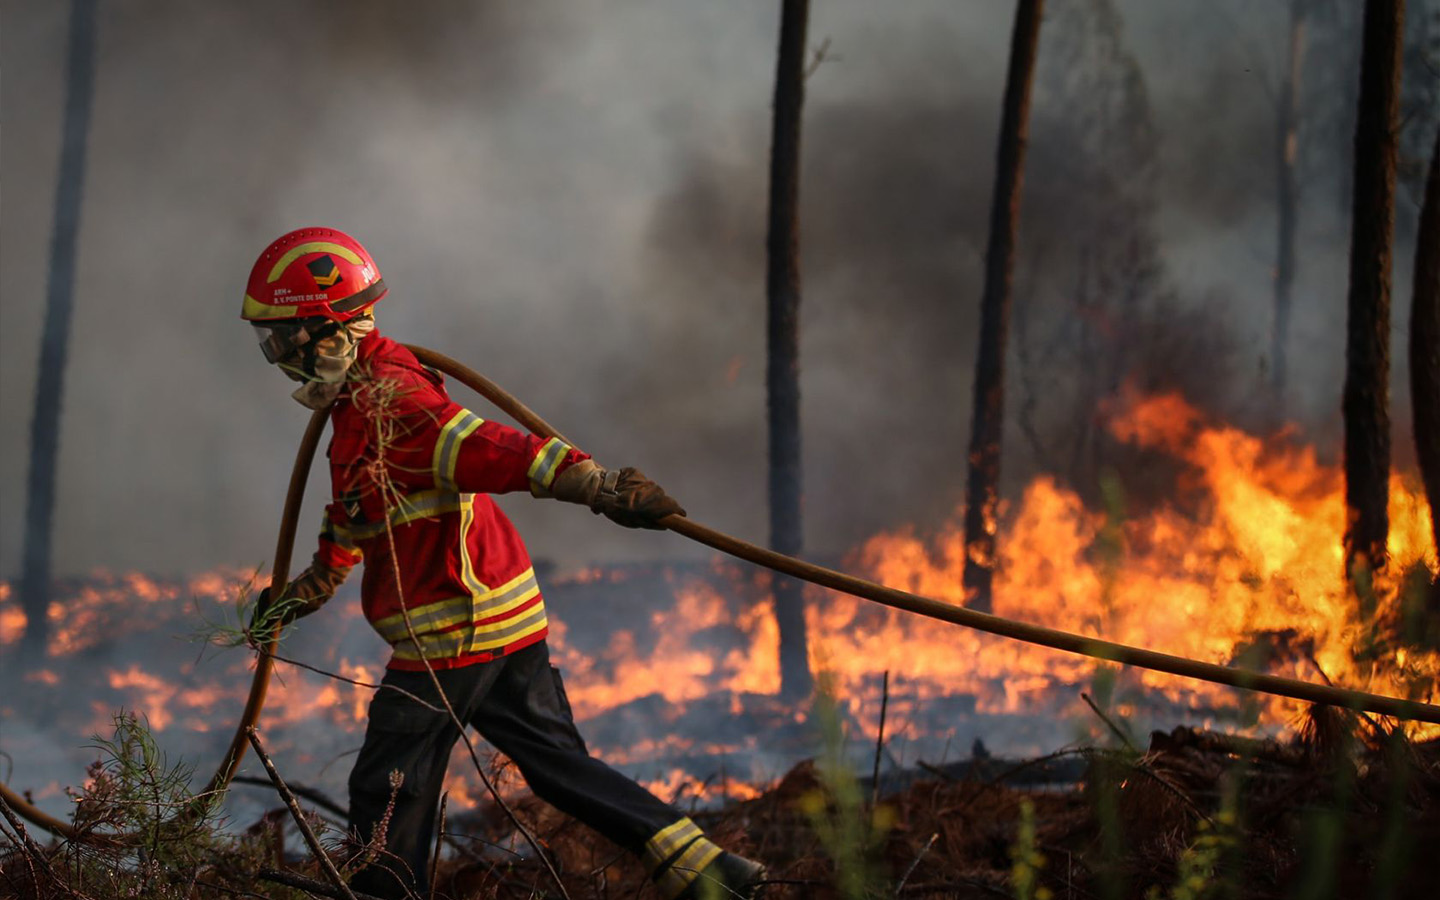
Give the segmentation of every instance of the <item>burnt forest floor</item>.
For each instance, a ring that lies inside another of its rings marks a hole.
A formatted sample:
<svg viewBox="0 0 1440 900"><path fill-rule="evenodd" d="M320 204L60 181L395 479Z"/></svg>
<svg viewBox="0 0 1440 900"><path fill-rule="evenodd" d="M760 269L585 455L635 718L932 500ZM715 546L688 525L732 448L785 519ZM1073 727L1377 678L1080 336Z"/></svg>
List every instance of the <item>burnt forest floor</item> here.
<svg viewBox="0 0 1440 900"><path fill-rule="evenodd" d="M1374 722L1326 711L1314 714L1292 742L1262 741L1187 728L1153 734L1146 748L1075 749L1028 763L981 759L886 780L882 793L826 758L801 763L757 798L691 814L716 843L768 865L764 898L992 898L1090 900L1237 898L1428 898L1434 895L1435 848L1440 847L1440 741L1414 743ZM319 864L296 839L294 822L282 805L238 835L177 824L175 792L184 773L147 771L143 748L117 743L109 766L98 763L77 805L86 828L143 834L137 846L58 841L8 820L0 829L0 898L296 898L326 895L275 883L272 872L280 869L318 882L312 890L330 892ZM446 847L435 878L434 900L562 897L562 893L496 804L483 803L446 821ZM547 849L572 900L659 899L638 862L608 841L524 792L510 807ZM334 849L340 842L319 811L306 814Z"/></svg>

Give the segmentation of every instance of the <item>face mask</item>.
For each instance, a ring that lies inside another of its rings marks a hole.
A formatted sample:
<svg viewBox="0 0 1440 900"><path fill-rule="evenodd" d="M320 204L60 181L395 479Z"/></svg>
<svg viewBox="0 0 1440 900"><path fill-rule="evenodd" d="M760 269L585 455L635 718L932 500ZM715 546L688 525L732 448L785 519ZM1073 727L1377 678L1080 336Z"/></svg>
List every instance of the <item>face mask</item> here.
<svg viewBox="0 0 1440 900"><path fill-rule="evenodd" d="M362 316L342 325L329 334L310 340L308 336L296 344L288 359L282 359L278 363L287 376L304 383L291 395L296 401L313 410L325 409L333 403L343 388L348 371L355 361L360 341L375 329L374 317Z"/></svg>
<svg viewBox="0 0 1440 900"><path fill-rule="evenodd" d="M347 371L354 362L358 349L358 340L351 335L347 328L342 327L334 333L317 341L309 348L305 348L305 353L312 380L328 384L342 383Z"/></svg>

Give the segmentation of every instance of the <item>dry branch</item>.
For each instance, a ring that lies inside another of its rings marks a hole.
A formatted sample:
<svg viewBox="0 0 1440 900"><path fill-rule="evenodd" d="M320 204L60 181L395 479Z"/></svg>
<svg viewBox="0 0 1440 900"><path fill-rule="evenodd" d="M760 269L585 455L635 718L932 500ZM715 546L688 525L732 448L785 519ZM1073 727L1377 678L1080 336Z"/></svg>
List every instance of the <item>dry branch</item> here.
<svg viewBox="0 0 1440 900"><path fill-rule="evenodd" d="M348 819L350 811L318 789L302 785L288 784L288 788L298 797L305 799L343 819ZM271 786L271 781L249 776L236 776L231 783L259 786Z"/></svg>
<svg viewBox="0 0 1440 900"><path fill-rule="evenodd" d="M1170 732L1153 732L1151 740L1151 750L1161 752L1173 752L1183 750L1192 750L1209 753L1216 753L1260 760L1288 766L1306 766L1310 760L1303 748L1285 744L1273 739L1259 739L1182 726L1178 726Z"/></svg>
<svg viewBox="0 0 1440 900"><path fill-rule="evenodd" d="M4 798L0 796L0 812L18 837L20 848L25 857L27 865L31 870L33 879L33 873L36 863L53 884L64 886L62 882L58 879L43 851L29 835L21 820Z"/></svg>
<svg viewBox="0 0 1440 900"><path fill-rule="evenodd" d="M300 831L308 846L326 874L330 878L338 892L329 894L351 900L358 900L338 872L305 818L294 795L287 787L266 752L256 729L252 726L246 729L246 734L275 786L285 802Z"/></svg>
<svg viewBox="0 0 1440 900"><path fill-rule="evenodd" d="M262 880L272 882L338 900L349 898L356 900L380 900L370 894L354 892L347 889L342 893L331 885L287 871L267 868L259 871L257 877Z"/></svg>

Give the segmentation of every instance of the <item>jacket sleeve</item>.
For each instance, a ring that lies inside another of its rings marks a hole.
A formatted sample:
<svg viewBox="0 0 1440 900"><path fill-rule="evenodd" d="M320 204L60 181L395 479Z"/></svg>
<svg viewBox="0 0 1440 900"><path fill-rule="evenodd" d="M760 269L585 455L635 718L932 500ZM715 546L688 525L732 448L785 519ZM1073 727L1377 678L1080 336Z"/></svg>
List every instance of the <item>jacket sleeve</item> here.
<svg viewBox="0 0 1440 900"><path fill-rule="evenodd" d="M337 499L326 506L322 520L317 551L314 556L314 561L332 569L347 570L362 561L362 553L350 535L348 525L348 518L342 505Z"/></svg>
<svg viewBox="0 0 1440 900"><path fill-rule="evenodd" d="M367 444L383 446L384 470L392 483L406 491L434 489L464 493L505 493L528 489L537 496L547 496L549 487L561 470L590 457L557 439L543 439L498 422L485 420L451 400L438 385L407 370L396 370L388 390L372 387L356 399L374 435L368 435Z"/></svg>
<svg viewBox="0 0 1440 900"><path fill-rule="evenodd" d="M503 493L529 489L534 496L547 496L555 477L567 467L591 457L556 438L548 439L525 433L501 423L487 421L456 404L439 428L432 455L431 466L437 488L465 493Z"/></svg>

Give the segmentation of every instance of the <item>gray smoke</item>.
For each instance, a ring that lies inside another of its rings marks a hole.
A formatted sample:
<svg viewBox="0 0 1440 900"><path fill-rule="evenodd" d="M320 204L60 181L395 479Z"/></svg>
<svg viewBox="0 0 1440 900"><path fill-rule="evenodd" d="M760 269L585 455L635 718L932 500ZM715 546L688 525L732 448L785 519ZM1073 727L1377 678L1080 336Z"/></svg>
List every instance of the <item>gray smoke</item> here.
<svg viewBox="0 0 1440 900"><path fill-rule="evenodd" d="M99 73L62 434L56 562L61 575L101 566L179 573L268 559L295 442L306 418L282 377L266 369L236 311L252 258L276 235L303 224L330 224L358 235L375 255L393 291L377 312L382 331L462 358L518 394L604 463L640 466L679 496L698 520L764 539L763 220L777 10L766 4L385 2L101 4ZM1009 4L924 2L898 6L849 1L815 5L810 32L831 49L809 80L804 138L802 356L808 544L816 554L838 553L880 526L942 521L960 500L980 269L1011 14ZM1116 3L1152 119L1155 153L1145 235L1160 269L1148 276L1147 301L1173 303L1233 355L1191 381L1211 383L1207 404L1240 415L1263 373L1273 253L1272 118L1262 84L1281 71L1285 5L1128 3ZM0 237L0 453L0 577L18 574L27 442L57 151L66 5L4 1ZM1085 133L1069 72L1048 56L1090 0L1053 0L1043 36L1016 298L1031 304L1037 347L1073 318L1079 247L1098 217L1077 208L1103 169L1078 161L1067 135ZM1344 172L1340 151L1313 164L1301 247L1291 414L1326 442L1338 420L1346 233L1334 184ZM624 532L578 511L521 497L505 501L536 555L566 563L700 553L672 537ZM1404 325L1411 246L1397 247L1395 322ZM1041 464L1017 434L1007 476L1021 478ZM1041 393L1058 407L1059 356ZM1434 1L1411 4L1411 22L1434 21ZM328 487L317 471L307 519ZM1047 429L1069 420L1041 409Z"/></svg>

